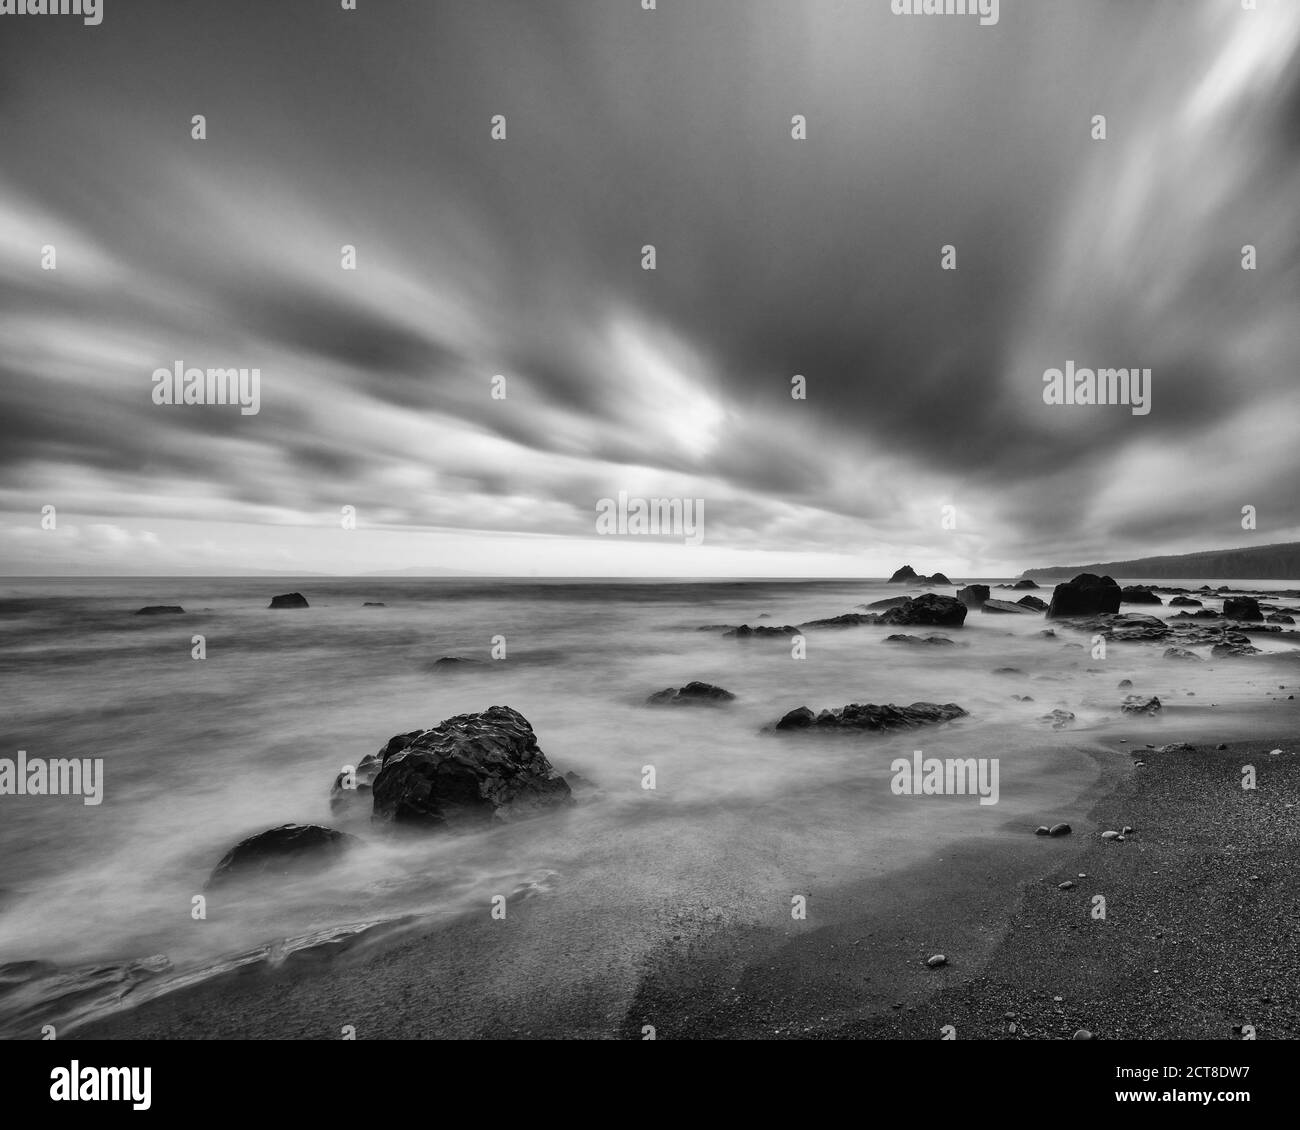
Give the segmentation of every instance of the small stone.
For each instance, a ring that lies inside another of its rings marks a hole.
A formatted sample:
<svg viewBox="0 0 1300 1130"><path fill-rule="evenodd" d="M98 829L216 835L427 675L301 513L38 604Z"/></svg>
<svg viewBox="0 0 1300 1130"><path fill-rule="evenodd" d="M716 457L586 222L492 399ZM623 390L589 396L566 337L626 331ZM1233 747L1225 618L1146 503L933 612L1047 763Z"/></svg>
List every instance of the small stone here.
<svg viewBox="0 0 1300 1130"><path fill-rule="evenodd" d="M1067 880L1057 885L1058 889L1063 891L1074 889L1076 885L1073 881Z"/></svg>
<svg viewBox="0 0 1300 1130"><path fill-rule="evenodd" d="M1126 836L1122 835L1117 836L1115 842L1125 842Z"/></svg>
<svg viewBox="0 0 1300 1130"><path fill-rule="evenodd" d="M1053 837L1057 837L1065 835L1071 834L1072 830L1071 826L1067 823L1062 822L1051 826L1048 834Z"/></svg>
<svg viewBox="0 0 1300 1130"><path fill-rule="evenodd" d="M927 960L926 965L931 968L937 968L947 964L947 959L945 955L941 954L936 954Z"/></svg>
<svg viewBox="0 0 1300 1130"><path fill-rule="evenodd" d="M1215 746L1216 750L1225 750L1229 747L1224 743L1220 743Z"/></svg>
<svg viewBox="0 0 1300 1130"><path fill-rule="evenodd" d="M1280 749L1275 749L1270 751L1270 756L1278 756L1282 755L1284 751Z"/></svg>
<svg viewBox="0 0 1300 1130"><path fill-rule="evenodd" d="M1091 1032L1085 1029L1080 1029L1075 1032L1072 1038L1074 1040L1092 1040L1095 1038Z"/></svg>
<svg viewBox="0 0 1300 1130"><path fill-rule="evenodd" d="M1051 834L1049 828L1046 826L1039 826L1036 830L1035 835L1041 835L1046 836Z"/></svg>
<svg viewBox="0 0 1300 1130"><path fill-rule="evenodd" d="M1121 830L1121 835L1128 835L1135 831L1133 827L1128 825L1124 825Z"/></svg>
<svg viewBox="0 0 1300 1130"><path fill-rule="evenodd" d="M1118 838L1120 834L1119 832L1112 830L1107 830L1102 833L1102 840L1112 840Z"/></svg>

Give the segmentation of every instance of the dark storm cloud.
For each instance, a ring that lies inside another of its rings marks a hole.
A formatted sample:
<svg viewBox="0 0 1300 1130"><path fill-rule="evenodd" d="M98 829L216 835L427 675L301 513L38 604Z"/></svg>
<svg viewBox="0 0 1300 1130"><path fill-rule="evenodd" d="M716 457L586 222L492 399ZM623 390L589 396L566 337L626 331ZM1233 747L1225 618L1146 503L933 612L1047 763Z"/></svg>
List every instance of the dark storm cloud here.
<svg viewBox="0 0 1300 1130"><path fill-rule="evenodd" d="M996 29L957 20L899 20L881 2L730 0L660 5L484 1L336 10L313 3L120 4L97 30L22 26L0 43L0 97L10 105L7 177L31 206L75 227L120 273L60 295L58 309L84 329L117 321L141 343L140 382L156 364L266 364L267 404L255 426L232 416L172 413L163 438L127 378L77 409L43 412L27 367L0 394L14 440L1 457L10 465L42 458L198 475L215 456L201 441L253 441L288 480L264 486L267 505L355 494L382 500L404 459L415 482L423 454L366 431L345 435L353 399L447 420L538 455L693 476L734 493L717 528L761 538L787 504L825 513L827 537L849 537L844 518L907 540L921 535L900 512L947 493L980 506L990 540L1028 553L1074 536L1086 511L1097 539L1188 538L1188 518L1156 522L1135 499L1096 513L1117 469L1150 458L1147 484L1175 514L1192 515L1215 484L1179 468L1254 402L1264 432L1277 427L1278 380L1295 340L1265 315L1295 297L1296 279L1281 267L1300 227L1274 203L1296 168L1294 34L1273 86L1254 91L1229 63L1266 51L1210 5L1045 2L1006 8ZM486 444L474 464L439 468L489 499L529 495L577 513L615 487L606 468L579 473L538 462L498 469ZM1044 406L1043 369L1076 363L1154 369L1152 414ZM21 282L0 266L15 317L51 311L49 280ZM1258 293L1246 292L1234 259L1248 238L1270 244ZM258 476L232 484L212 475L231 498L259 502ZM340 283L338 247L357 244L363 269ZM1242 344L1245 315L1265 323L1263 357ZM489 376L517 378L505 407L485 395ZM1090 115L1105 111L1113 134L1104 144L1089 137ZM440 509L434 496L396 504L413 517ZM188 139L190 114L207 114L209 141ZM117 426L97 432L88 403L108 409ZM509 140L491 141L488 122L506 114ZM808 141L790 139L794 113L808 116ZM808 401L790 400L792 375L808 378ZM1300 522L1299 503L1280 502L1278 522ZM657 246L657 272L639 269L645 243ZM939 270L944 245L957 247L958 271ZM1196 92L1217 61L1221 90Z"/></svg>

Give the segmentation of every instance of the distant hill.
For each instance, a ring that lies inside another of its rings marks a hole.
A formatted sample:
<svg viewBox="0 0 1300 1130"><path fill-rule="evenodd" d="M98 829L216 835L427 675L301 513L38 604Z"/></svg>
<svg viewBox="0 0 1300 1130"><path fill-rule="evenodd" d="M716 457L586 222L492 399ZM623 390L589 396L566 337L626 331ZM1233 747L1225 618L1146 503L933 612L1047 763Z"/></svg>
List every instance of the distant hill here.
<svg viewBox="0 0 1300 1130"><path fill-rule="evenodd" d="M1026 570L1020 576L1038 579L1067 579L1084 572L1130 578L1196 579L1289 580L1300 579L1300 542L1239 549L1226 549L1173 556L1163 556L1075 566L1055 566Z"/></svg>

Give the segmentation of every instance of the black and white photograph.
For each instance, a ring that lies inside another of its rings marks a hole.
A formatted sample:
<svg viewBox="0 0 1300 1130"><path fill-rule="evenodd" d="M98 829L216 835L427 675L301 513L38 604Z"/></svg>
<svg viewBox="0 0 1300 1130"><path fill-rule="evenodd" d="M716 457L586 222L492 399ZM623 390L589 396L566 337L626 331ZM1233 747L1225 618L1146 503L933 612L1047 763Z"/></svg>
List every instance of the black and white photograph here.
<svg viewBox="0 0 1300 1130"><path fill-rule="evenodd" d="M416 1041L829 1041L958 1043L961 1062L1016 1063L1050 1041L1095 1041L1036 1064L1109 1054L1096 1106L1250 1107L1254 1044L1300 1036L1300 0L0 0L0 1039L43 1042L57 1067L22 1080L48 1107L150 1109L163 1044L283 1041L391 1041L418 1078Z"/></svg>

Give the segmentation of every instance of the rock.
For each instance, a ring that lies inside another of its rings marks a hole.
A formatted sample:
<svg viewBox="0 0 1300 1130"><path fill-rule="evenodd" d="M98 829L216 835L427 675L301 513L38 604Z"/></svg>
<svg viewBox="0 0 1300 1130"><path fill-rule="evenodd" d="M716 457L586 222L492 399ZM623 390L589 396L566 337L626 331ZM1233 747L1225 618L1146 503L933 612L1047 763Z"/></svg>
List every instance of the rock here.
<svg viewBox="0 0 1300 1130"><path fill-rule="evenodd" d="M1121 836L1127 836L1133 833L1135 829L1131 826L1125 824L1120 831Z"/></svg>
<svg viewBox="0 0 1300 1130"><path fill-rule="evenodd" d="M1015 603L1038 612L1045 612L1049 606L1047 602L1038 597L1032 595L1028 595L1021 598Z"/></svg>
<svg viewBox="0 0 1300 1130"><path fill-rule="evenodd" d="M742 626L724 632L722 637L743 640L754 638L788 637L799 634L799 629L788 625L778 627L762 625L752 628L747 625Z"/></svg>
<svg viewBox="0 0 1300 1130"><path fill-rule="evenodd" d="M1203 607L1203 602L1196 599L1184 596L1175 596L1169 602L1170 607Z"/></svg>
<svg viewBox="0 0 1300 1130"><path fill-rule="evenodd" d="M307 600L300 593L294 593L278 595L273 597L268 607L272 609L289 608L305 608L309 607Z"/></svg>
<svg viewBox="0 0 1300 1130"><path fill-rule="evenodd" d="M993 599L985 600L981 608L982 612L988 614L1003 614L1036 615L1038 611L1021 603L1010 602Z"/></svg>
<svg viewBox="0 0 1300 1130"><path fill-rule="evenodd" d="M927 579L929 583L935 585L950 586L954 583L942 572L936 572Z"/></svg>
<svg viewBox="0 0 1300 1130"><path fill-rule="evenodd" d="M1053 639L1058 637L1053 629L1043 629L1038 634L1040 637Z"/></svg>
<svg viewBox="0 0 1300 1130"><path fill-rule="evenodd" d="M757 619L770 619L772 618L770 613L763 613L758 615Z"/></svg>
<svg viewBox="0 0 1300 1130"><path fill-rule="evenodd" d="M1046 836L1050 835L1050 829L1046 826L1039 826L1034 833L1037 835Z"/></svg>
<svg viewBox="0 0 1300 1130"><path fill-rule="evenodd" d="M382 608L387 606L384 602L370 602L368 601L363 603L362 607L373 607Z"/></svg>
<svg viewBox="0 0 1300 1130"><path fill-rule="evenodd" d="M735 700L735 695L719 687L698 681L694 681L678 689L669 688L652 695L647 699L647 705L718 705Z"/></svg>
<svg viewBox="0 0 1300 1130"><path fill-rule="evenodd" d="M1164 604L1160 597L1153 592L1149 586L1125 586L1121 591L1121 602L1126 603L1134 603L1160 605Z"/></svg>
<svg viewBox="0 0 1300 1130"><path fill-rule="evenodd" d="M1075 888L1076 885L1073 881L1067 880L1057 885L1059 890L1067 891Z"/></svg>
<svg viewBox="0 0 1300 1130"><path fill-rule="evenodd" d="M1133 684L1132 680L1126 678L1121 680L1117 685L1119 689L1131 688Z"/></svg>
<svg viewBox="0 0 1300 1130"><path fill-rule="evenodd" d="M1171 660L1201 662L1201 658L1193 652L1185 648L1179 647L1170 647L1165 650L1162 657L1167 660Z"/></svg>
<svg viewBox="0 0 1300 1130"><path fill-rule="evenodd" d="M1233 658L1261 654L1261 650L1247 643L1229 642L1214 644L1211 651L1212 658Z"/></svg>
<svg viewBox="0 0 1300 1130"><path fill-rule="evenodd" d="M904 634L894 634L885 638L882 642L900 644L911 646L955 646L954 641L947 637L939 635L933 635L922 637Z"/></svg>
<svg viewBox="0 0 1300 1130"><path fill-rule="evenodd" d="M1121 710L1127 714L1155 714L1162 710L1162 705L1158 697L1152 696L1148 698L1138 695L1128 695L1121 705Z"/></svg>
<svg viewBox="0 0 1300 1130"><path fill-rule="evenodd" d="M1089 1031L1085 1029L1079 1029L1073 1035L1072 1040L1091 1040L1095 1039L1094 1035Z"/></svg>
<svg viewBox="0 0 1300 1130"><path fill-rule="evenodd" d="M430 665L430 669L436 671L453 671L470 667L487 665L487 661L478 659L452 656L443 656Z"/></svg>
<svg viewBox="0 0 1300 1130"><path fill-rule="evenodd" d="M966 618L967 608L962 602L951 597L934 594L925 594L887 611L880 618L879 623L894 626L961 626Z"/></svg>
<svg viewBox="0 0 1300 1130"><path fill-rule="evenodd" d="M1026 672L1018 668L1010 667L1000 667L992 671L992 674L999 676L1026 677Z"/></svg>
<svg viewBox="0 0 1300 1130"><path fill-rule="evenodd" d="M320 826L287 824L258 834L243 840L223 856L209 878L207 887L217 886L233 879L268 877L283 877L291 873L309 871L327 866L336 860L341 853L358 842L356 837Z"/></svg>
<svg viewBox="0 0 1300 1130"><path fill-rule="evenodd" d="M568 771L563 776L564 780L568 783L573 793L578 794L595 791L599 788L595 783L574 771Z"/></svg>
<svg viewBox="0 0 1300 1130"><path fill-rule="evenodd" d="M1229 747L1224 743L1220 743L1215 746L1216 750L1225 750Z"/></svg>
<svg viewBox="0 0 1300 1130"><path fill-rule="evenodd" d="M800 630L813 629L833 629L853 627L874 624L881 622L881 617L875 613L850 613L835 617L808 622L800 626Z"/></svg>
<svg viewBox="0 0 1300 1130"><path fill-rule="evenodd" d="M1047 614L1048 619L1076 616L1086 616L1118 612L1122 597L1120 588L1112 578L1085 573L1077 575L1073 580L1056 585Z"/></svg>
<svg viewBox="0 0 1300 1130"><path fill-rule="evenodd" d="M1164 754L1177 753L1188 753L1195 752L1195 747L1187 742L1177 742L1158 747L1157 752Z"/></svg>
<svg viewBox="0 0 1300 1130"><path fill-rule="evenodd" d="M135 615L157 615L184 614L184 609L180 606L170 606L161 605L141 607Z"/></svg>
<svg viewBox="0 0 1300 1130"><path fill-rule="evenodd" d="M929 968L937 968L946 965L948 960L944 954L936 954L928 959L926 963Z"/></svg>
<svg viewBox="0 0 1300 1130"><path fill-rule="evenodd" d="M351 775L351 787L347 787L350 775L341 771L336 777L330 793L330 807L333 814L340 815L346 811L355 800L364 799L368 801L371 795L374 780L382 766L385 750L381 750L376 754L369 754L362 758ZM413 738L420 732L416 730L413 734L400 736L391 740L396 742L402 738Z"/></svg>
<svg viewBox="0 0 1300 1130"><path fill-rule="evenodd" d="M1113 830L1109 830L1102 833L1101 838L1104 840L1114 840L1120 836L1119 832Z"/></svg>
<svg viewBox="0 0 1300 1130"><path fill-rule="evenodd" d="M902 606L910 603L911 598L904 596L898 596L875 601L868 605L858 607L864 607L868 610L883 610Z"/></svg>
<svg viewBox="0 0 1300 1130"><path fill-rule="evenodd" d="M904 708L896 705L850 704L839 710L824 710L815 717L809 708L801 707L786 714L773 726L777 730L807 729L873 732L907 730L922 726L939 724L966 716L968 712L955 704L941 704L918 702Z"/></svg>
<svg viewBox="0 0 1300 1130"><path fill-rule="evenodd" d="M1271 612L1266 617L1266 621L1270 623L1294 625L1296 622L1293 616L1280 612Z"/></svg>
<svg viewBox="0 0 1300 1130"><path fill-rule="evenodd" d="M1040 587L1037 583L1030 579L1021 579L1014 584L1012 588L1017 590L1036 589Z"/></svg>
<svg viewBox="0 0 1300 1130"><path fill-rule="evenodd" d="M1071 712L1059 708L1053 710L1048 714L1041 716L1039 720L1050 723L1053 730L1060 730L1066 728L1075 721L1076 716Z"/></svg>
<svg viewBox="0 0 1300 1130"><path fill-rule="evenodd" d="M1056 837L1071 834L1072 830L1071 826L1067 823L1058 823L1051 826L1048 832L1049 836Z"/></svg>
<svg viewBox="0 0 1300 1130"><path fill-rule="evenodd" d="M392 740L373 785L375 819L433 828L506 820L573 803L570 786L545 757L526 718L509 707L493 706L481 713L459 715L445 720L436 727Z"/></svg>
<svg viewBox="0 0 1300 1130"><path fill-rule="evenodd" d="M968 608L979 608L989 599L990 593L989 586L981 584L973 584L958 590L955 598Z"/></svg>
<svg viewBox="0 0 1300 1130"><path fill-rule="evenodd" d="M910 565L905 565L895 572L891 577L889 583L908 583L916 580L918 576Z"/></svg>
<svg viewBox="0 0 1300 1130"><path fill-rule="evenodd" d="M1256 600L1250 597L1231 597L1225 599L1223 607L1224 618L1246 621L1262 621L1264 617Z"/></svg>

